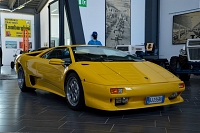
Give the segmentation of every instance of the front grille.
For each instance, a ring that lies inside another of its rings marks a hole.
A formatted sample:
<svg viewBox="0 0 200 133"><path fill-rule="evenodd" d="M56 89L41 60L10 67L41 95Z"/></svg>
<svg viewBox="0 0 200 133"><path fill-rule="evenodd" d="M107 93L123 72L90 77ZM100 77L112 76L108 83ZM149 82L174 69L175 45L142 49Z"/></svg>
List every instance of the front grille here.
<svg viewBox="0 0 200 133"><path fill-rule="evenodd" d="M196 61L199 60L200 62L200 47L196 47L195 49L194 47L192 48L187 49L189 50L189 59L190 57L189 61L190 59L192 62L192 60Z"/></svg>
<svg viewBox="0 0 200 133"><path fill-rule="evenodd" d="M142 48L136 48L136 50L141 51L142 51Z"/></svg>
<svg viewBox="0 0 200 133"><path fill-rule="evenodd" d="M117 47L118 50L125 51L129 51L128 47Z"/></svg>
<svg viewBox="0 0 200 133"><path fill-rule="evenodd" d="M196 41L189 41L188 46L199 46L200 44L200 40L198 41L194 40Z"/></svg>

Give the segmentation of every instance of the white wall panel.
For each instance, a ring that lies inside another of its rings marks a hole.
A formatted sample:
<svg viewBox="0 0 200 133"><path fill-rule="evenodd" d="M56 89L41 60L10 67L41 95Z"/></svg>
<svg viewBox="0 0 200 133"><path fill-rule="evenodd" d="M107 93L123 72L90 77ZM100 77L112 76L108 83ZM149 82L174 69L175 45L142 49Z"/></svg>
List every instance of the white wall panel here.
<svg viewBox="0 0 200 133"><path fill-rule="evenodd" d="M144 45L145 39L145 0L131 0L131 45Z"/></svg>
<svg viewBox="0 0 200 133"><path fill-rule="evenodd" d="M91 35L93 31L97 31L98 33L98 40L100 40L103 46L104 44L105 46L105 0L87 0L87 7L80 7L81 16L83 28L85 39L86 43L88 43L88 41L92 39L91 36Z"/></svg>

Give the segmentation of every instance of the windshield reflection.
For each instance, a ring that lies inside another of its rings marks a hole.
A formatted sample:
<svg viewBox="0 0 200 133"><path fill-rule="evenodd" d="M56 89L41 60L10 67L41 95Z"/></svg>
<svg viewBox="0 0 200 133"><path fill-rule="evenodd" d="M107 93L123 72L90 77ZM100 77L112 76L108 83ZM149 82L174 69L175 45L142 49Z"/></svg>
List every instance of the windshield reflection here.
<svg viewBox="0 0 200 133"><path fill-rule="evenodd" d="M83 61L88 61L105 62L136 62L140 62L144 61L139 58L122 51L116 49L110 48L108 48L104 46L78 46L76 47L72 47L72 49L75 59L76 62Z"/></svg>

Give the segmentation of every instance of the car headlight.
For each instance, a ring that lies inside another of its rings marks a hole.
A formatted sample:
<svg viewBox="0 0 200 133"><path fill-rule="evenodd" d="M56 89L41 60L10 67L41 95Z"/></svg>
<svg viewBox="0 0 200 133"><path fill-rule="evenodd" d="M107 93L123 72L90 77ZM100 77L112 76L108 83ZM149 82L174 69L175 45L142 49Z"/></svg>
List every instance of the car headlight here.
<svg viewBox="0 0 200 133"><path fill-rule="evenodd" d="M186 55L186 51L182 49L180 51L180 55Z"/></svg>

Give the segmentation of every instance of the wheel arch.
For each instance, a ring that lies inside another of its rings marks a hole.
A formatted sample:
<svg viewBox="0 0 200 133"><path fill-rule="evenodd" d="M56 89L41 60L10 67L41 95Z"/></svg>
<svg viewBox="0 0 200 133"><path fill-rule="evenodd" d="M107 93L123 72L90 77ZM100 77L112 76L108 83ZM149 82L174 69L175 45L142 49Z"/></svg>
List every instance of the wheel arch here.
<svg viewBox="0 0 200 133"><path fill-rule="evenodd" d="M66 95L67 102L70 108L74 110L80 110L84 109L85 105L85 96L84 89L82 84L81 79L77 72L76 71L72 69L72 70L67 71L67 73L65 75L64 81L65 79L64 86L64 90L66 94L67 92L65 86L66 84L67 86L67 79L70 74L75 74L77 78L79 78L77 82L79 82L79 88L80 86L79 92L80 90L79 99L80 99L77 105L74 106L72 105L71 104L68 100L69 100L67 96Z"/></svg>
<svg viewBox="0 0 200 133"><path fill-rule="evenodd" d="M72 69L66 72L68 73L65 74L64 81L64 86L66 82L66 80L69 74L74 73L76 73L78 76L81 81L81 79L79 75L75 70Z"/></svg>
<svg viewBox="0 0 200 133"><path fill-rule="evenodd" d="M15 65L15 69L16 73L17 73L20 66L22 66L18 61Z"/></svg>

